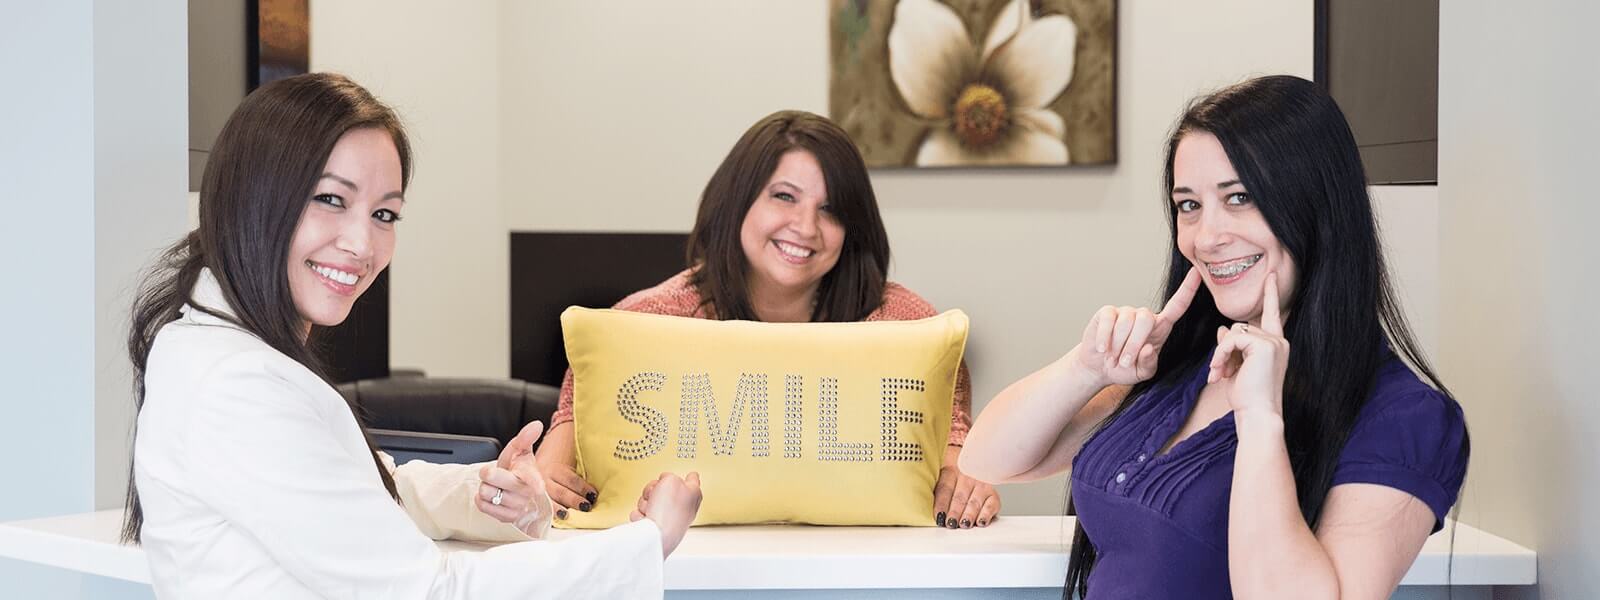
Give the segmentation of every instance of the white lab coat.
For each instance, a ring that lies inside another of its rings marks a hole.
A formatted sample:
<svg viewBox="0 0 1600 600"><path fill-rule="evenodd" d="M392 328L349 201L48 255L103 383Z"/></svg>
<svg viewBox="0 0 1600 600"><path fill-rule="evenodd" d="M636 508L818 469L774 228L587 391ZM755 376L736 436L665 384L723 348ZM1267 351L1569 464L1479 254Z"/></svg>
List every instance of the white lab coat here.
<svg viewBox="0 0 1600 600"><path fill-rule="evenodd" d="M145 376L146 398L138 419L134 472L145 518L142 535L156 594L163 598L474 598L660 598L663 590L660 531L649 519L560 543L529 541L502 545L482 552L441 552L430 537L498 541L528 540L519 530L481 514L473 505L478 465L436 465L414 462L393 470L404 508L387 494L352 413L339 393L304 367L243 330L186 305L181 318L161 328L151 351ZM221 312L229 308L214 277L206 270L193 292L194 302Z"/></svg>

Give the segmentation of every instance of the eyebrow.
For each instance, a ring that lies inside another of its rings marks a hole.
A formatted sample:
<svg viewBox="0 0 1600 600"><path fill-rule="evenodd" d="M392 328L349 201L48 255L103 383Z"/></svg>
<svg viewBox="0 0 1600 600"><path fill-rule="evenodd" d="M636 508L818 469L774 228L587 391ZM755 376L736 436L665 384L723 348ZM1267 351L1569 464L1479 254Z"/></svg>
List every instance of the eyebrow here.
<svg viewBox="0 0 1600 600"><path fill-rule="evenodd" d="M1238 179L1231 179L1218 183L1216 187L1219 190L1225 189L1232 186L1242 184ZM1187 194L1191 194L1196 193L1190 188L1181 186L1173 188L1171 193L1176 194L1182 193Z"/></svg>
<svg viewBox="0 0 1600 600"><path fill-rule="evenodd" d="M353 191L359 191L359 187L353 182L330 172L325 172L321 174L321 179L330 179L339 183ZM404 198L401 191L393 191L383 196L379 201L395 198L399 199L404 203Z"/></svg>
<svg viewBox="0 0 1600 600"><path fill-rule="evenodd" d="M772 183L771 188L776 188L780 186L785 186L794 190L803 192L805 188L785 180L780 180Z"/></svg>

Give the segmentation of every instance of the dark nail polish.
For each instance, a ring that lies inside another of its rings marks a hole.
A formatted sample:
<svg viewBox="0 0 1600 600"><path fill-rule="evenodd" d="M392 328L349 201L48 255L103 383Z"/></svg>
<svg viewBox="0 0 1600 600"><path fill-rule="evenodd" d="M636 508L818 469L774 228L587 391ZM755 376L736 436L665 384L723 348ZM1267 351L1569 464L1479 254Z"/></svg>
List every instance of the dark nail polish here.
<svg viewBox="0 0 1600 600"><path fill-rule="evenodd" d="M568 514L567 510L564 508L556 510L556 517L563 520L567 518Z"/></svg>
<svg viewBox="0 0 1600 600"><path fill-rule="evenodd" d="M942 512L936 513L936 525L943 528L946 524L946 513Z"/></svg>
<svg viewBox="0 0 1600 600"><path fill-rule="evenodd" d="M591 502L586 501L579 504L578 509L583 512L589 512L592 507Z"/></svg>
<svg viewBox="0 0 1600 600"><path fill-rule="evenodd" d="M948 528L953 529L957 529L959 525L958 522L953 518L947 519L947 524Z"/></svg>
<svg viewBox="0 0 1600 600"><path fill-rule="evenodd" d="M593 491L589 491L585 497L588 502L592 504L597 501L597 493Z"/></svg>
<svg viewBox="0 0 1600 600"><path fill-rule="evenodd" d="M962 523L962 527L965 528L970 528L971 526L971 521L963 518Z"/></svg>
<svg viewBox="0 0 1600 600"><path fill-rule="evenodd" d="M981 527L987 526L987 522L983 520L979 520L977 524Z"/></svg>

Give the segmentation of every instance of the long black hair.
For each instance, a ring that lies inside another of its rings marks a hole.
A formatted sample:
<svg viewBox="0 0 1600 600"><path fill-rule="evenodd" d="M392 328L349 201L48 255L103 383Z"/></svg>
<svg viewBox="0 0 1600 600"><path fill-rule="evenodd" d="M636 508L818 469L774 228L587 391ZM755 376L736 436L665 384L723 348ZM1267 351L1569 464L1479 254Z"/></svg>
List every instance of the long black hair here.
<svg viewBox="0 0 1600 600"><path fill-rule="evenodd" d="M400 158L403 185L409 182L412 158L408 141L397 115L358 84L341 75L321 73L290 77L267 84L248 95L233 112L213 146L200 184L199 227L165 251L146 276L133 305L128 350L134 368L135 416L143 406L145 369L157 334L163 326L177 319L184 304L231 322L326 379L323 363L305 340L304 319L295 307L286 274L291 239L336 142L348 131L365 128L381 129L391 135ZM143 516L131 465L122 538L126 542L139 542ZM205 307L194 301L190 294L205 269L216 278L229 307ZM368 435L368 444L384 488L399 501L395 485ZM232 308L231 317L222 309Z"/></svg>
<svg viewBox="0 0 1600 600"><path fill-rule="evenodd" d="M1167 141L1162 202L1167 208L1171 240L1164 297L1175 295L1191 266L1177 246L1177 210L1169 195L1174 186L1174 158L1179 142L1192 132L1215 135L1275 237L1294 259L1297 277L1283 332L1293 345L1284 382L1284 433L1301 512L1312 530L1317 527L1340 455L1359 413L1369 399L1379 366L1396 352L1443 394L1450 395L1422 353L1400 308L1385 264L1361 158L1346 119L1334 100L1315 83L1293 76L1266 76L1237 84L1192 101ZM1233 321L1220 313L1209 290L1202 285L1188 310L1176 324L1158 358L1157 374L1133 387L1102 425L1114 419L1133 401L1152 387L1173 385L1210 358L1218 328ZM1085 592L1097 553L1080 524L1075 531L1064 596Z"/></svg>
<svg viewBox="0 0 1600 600"><path fill-rule="evenodd" d="M686 260L693 271L691 278L709 315L722 320L759 320L749 300L747 277L748 261L741 246L740 230L746 215L786 153L801 149L815 156L823 174L829 205L846 232L838 261L819 284L811 321L849 322L862 320L881 305L890 261L888 238L863 158L845 131L826 118L806 111L779 111L763 118L746 131L730 151L706 185L688 243Z"/></svg>

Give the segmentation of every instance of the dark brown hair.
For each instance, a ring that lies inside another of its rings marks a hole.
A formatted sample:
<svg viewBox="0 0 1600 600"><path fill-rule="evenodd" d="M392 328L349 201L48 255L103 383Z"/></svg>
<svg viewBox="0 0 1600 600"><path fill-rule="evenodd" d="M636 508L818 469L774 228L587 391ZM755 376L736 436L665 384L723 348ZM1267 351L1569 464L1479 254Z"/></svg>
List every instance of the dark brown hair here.
<svg viewBox="0 0 1600 600"><path fill-rule="evenodd" d="M294 305L286 273L290 241L336 142L351 129L373 128L389 132L400 157L403 186L409 182L412 152L397 114L351 80L338 74L317 73L290 77L267 84L248 95L231 115L214 145L201 181L198 228L165 251L148 273L133 304L128 349L134 370L135 416L143 406L145 370L157 334L163 326L177 319L184 304L232 323L326 379L322 362L304 338L304 320ZM234 317L214 307L200 306L190 295L203 269L211 270ZM131 466L122 540L139 542L143 517ZM399 501L395 486L368 435L368 444L384 487Z"/></svg>
<svg viewBox="0 0 1600 600"><path fill-rule="evenodd" d="M811 321L860 321L880 306L886 282L890 256L888 240L867 170L859 151L843 130L825 117L802 111L779 111L760 120L742 135L707 183L688 244L687 261L692 270L691 281L701 295L704 309L719 320L758 320L748 296L748 263L741 244L741 227L749 209L765 187L784 153L802 149L815 157L821 168L830 206L845 232L839 261L821 280Z"/></svg>

